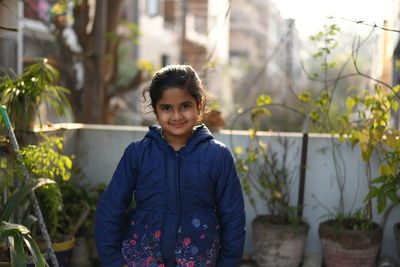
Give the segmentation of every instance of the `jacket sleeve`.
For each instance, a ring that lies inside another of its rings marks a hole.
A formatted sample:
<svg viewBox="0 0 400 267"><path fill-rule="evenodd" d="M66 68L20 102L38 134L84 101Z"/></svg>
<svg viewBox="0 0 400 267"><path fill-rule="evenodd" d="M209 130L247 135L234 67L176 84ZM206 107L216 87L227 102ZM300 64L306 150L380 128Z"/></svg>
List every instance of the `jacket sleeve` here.
<svg viewBox="0 0 400 267"><path fill-rule="evenodd" d="M125 216L128 208L132 201L136 181L137 173L136 151L133 143L126 148L126 149L114 173L110 183L100 199L97 205L95 225L95 237L98 254L102 266L113 267L120 267L124 264L126 264L122 254L122 249L123 235Z"/></svg>
<svg viewBox="0 0 400 267"><path fill-rule="evenodd" d="M222 165L221 174L218 180L216 192L217 194L217 210L219 219L221 224L222 246L217 263L217 267L227 267L238 266L243 252L245 237L245 215L243 194L240 182L236 172L235 165L231 154L229 150L225 148Z"/></svg>

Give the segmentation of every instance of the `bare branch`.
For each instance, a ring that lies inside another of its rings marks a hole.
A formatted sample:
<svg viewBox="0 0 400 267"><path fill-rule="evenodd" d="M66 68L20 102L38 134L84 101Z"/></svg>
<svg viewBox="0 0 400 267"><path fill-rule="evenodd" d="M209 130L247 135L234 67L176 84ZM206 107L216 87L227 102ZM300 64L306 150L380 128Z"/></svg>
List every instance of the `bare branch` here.
<svg viewBox="0 0 400 267"><path fill-rule="evenodd" d="M18 32L18 29L16 28L9 27L0 25L0 30L4 30L9 31Z"/></svg>
<svg viewBox="0 0 400 267"><path fill-rule="evenodd" d="M388 28L380 26L379 26L376 24L375 23L373 24L368 23L364 21L359 21L343 18L341 18L339 19L351 22L358 24L369 26L375 28L382 29L380 30L395 32L400 33L400 31L398 30ZM332 16L331 18L333 18Z"/></svg>
<svg viewBox="0 0 400 267"><path fill-rule="evenodd" d="M108 98L111 98L116 96L120 96L125 94L129 92L134 88L137 88L144 80L143 76L143 72L144 71L140 70L138 72L132 80L127 84L119 87L115 90L107 95Z"/></svg>

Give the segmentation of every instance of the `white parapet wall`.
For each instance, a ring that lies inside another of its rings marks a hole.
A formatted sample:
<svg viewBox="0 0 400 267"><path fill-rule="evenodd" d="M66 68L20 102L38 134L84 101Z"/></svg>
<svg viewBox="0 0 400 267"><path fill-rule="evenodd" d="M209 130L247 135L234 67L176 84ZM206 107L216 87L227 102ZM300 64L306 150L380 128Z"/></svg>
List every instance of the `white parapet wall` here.
<svg viewBox="0 0 400 267"><path fill-rule="evenodd" d="M303 214L310 227L306 244L306 253L311 254L321 253L320 243L318 235L318 222L328 219L330 213L334 213L339 205L340 196L336 176L344 180L345 185L343 198L346 212L354 211L361 207L367 191L366 169L365 164L361 159L359 149L346 143L341 143L336 139L326 134L309 134ZM77 162L85 177L84 182L90 184L108 183L125 148L129 143L141 139L147 131L146 127L103 125L65 124L55 125L62 129L65 140L66 153L76 155ZM259 139L268 144L270 149L279 153L282 152L282 147L279 143L279 139L286 138L289 143L287 156L288 168L294 177L291 186L290 201L292 205L296 206L298 197L298 187L301 153L302 133L279 133L259 132ZM393 210L389 216L385 226L381 254L389 256L399 262L393 231L393 224L400 221L400 213L398 208ZM239 146L246 147L249 143L250 138L247 131L232 131L225 130L214 134L215 138L226 144L231 150ZM244 253L253 254L251 221L257 215L246 198L247 235ZM257 210L259 214L266 214L268 210L262 201L257 201ZM376 162L372 162L372 178L377 175ZM383 218L374 211L375 222L381 223ZM335 165L333 160L333 145L337 148L336 160L337 164ZM335 171L335 166L339 167Z"/></svg>

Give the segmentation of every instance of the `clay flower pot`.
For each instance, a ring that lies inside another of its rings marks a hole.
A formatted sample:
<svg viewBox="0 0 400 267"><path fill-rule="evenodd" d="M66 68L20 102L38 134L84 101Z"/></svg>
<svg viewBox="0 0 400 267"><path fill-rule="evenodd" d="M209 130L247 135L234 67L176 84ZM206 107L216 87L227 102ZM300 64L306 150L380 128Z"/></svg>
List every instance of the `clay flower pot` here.
<svg viewBox="0 0 400 267"><path fill-rule="evenodd" d="M374 267L376 262L382 238L382 228L379 224L374 224L374 228L371 230L345 230L334 227L334 220L330 220L319 224L319 233L325 265L327 267L352 267L357 266L370 267Z"/></svg>
<svg viewBox="0 0 400 267"><path fill-rule="evenodd" d="M258 216L252 221L253 236L255 251L255 256L258 267L268 267L272 266L287 267L298 267L302 260L304 247L309 227L307 224L296 225L284 224L274 224L268 222L267 216Z"/></svg>

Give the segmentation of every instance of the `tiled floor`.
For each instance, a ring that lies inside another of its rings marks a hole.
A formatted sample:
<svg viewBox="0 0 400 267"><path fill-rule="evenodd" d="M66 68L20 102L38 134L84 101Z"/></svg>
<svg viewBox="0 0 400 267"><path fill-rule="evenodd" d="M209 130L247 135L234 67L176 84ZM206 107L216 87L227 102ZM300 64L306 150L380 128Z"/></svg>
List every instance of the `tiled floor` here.
<svg viewBox="0 0 400 267"><path fill-rule="evenodd" d="M304 257L301 267L321 267L322 265L322 255L320 254L305 254ZM255 261L253 260L254 258L250 255L244 255L244 258L246 258L242 260L240 265L237 267L257 267L257 265ZM276 267L280 267L278 266L273 266Z"/></svg>

